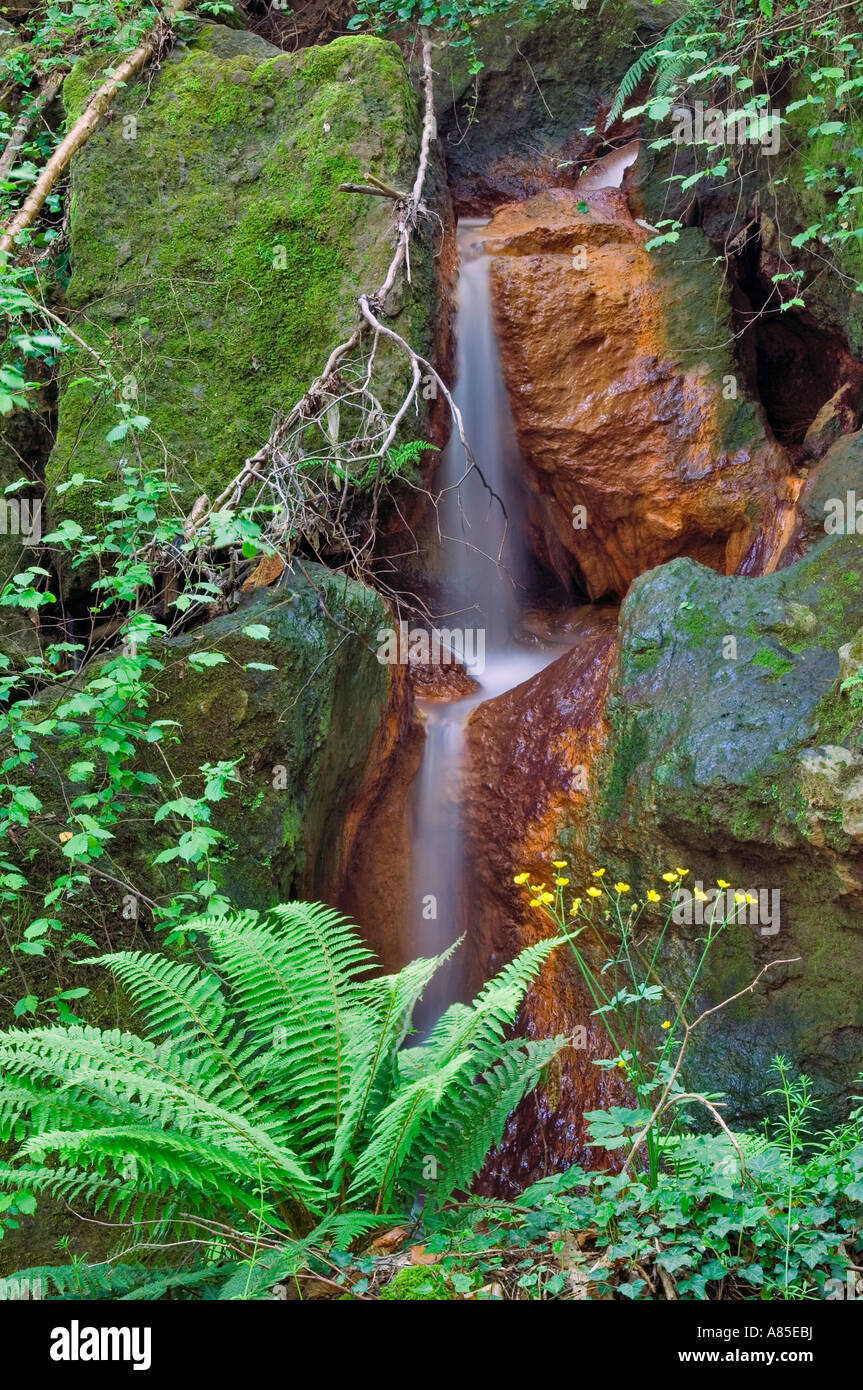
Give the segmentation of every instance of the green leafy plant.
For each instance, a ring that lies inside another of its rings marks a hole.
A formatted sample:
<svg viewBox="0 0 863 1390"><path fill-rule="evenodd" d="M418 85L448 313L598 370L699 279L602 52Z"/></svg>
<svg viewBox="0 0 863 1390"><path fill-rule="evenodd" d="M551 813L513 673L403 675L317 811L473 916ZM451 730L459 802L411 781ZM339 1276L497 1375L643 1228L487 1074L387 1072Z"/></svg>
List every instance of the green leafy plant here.
<svg viewBox="0 0 863 1390"><path fill-rule="evenodd" d="M768 307L781 312L805 306L805 295L798 283L805 275L794 254L807 248L818 257L818 272L840 274L851 287L863 274L863 225L860 214L863 188L857 174L863 139L860 99L863 89L863 33L859 28L859 6L831 4L829 0L791 0L780 8L766 0L689 0L660 40L640 54L621 81L606 124L644 116L650 135L649 148L659 153L672 146L671 117L696 101L748 132L772 131L770 140L718 141L708 127L686 141L691 158L681 173L676 164L666 178L670 188L696 198L700 192L750 174L758 161L777 155L779 144L795 152L800 186L796 195L817 219L785 233L779 225L782 268L772 276L773 290ZM672 229L648 243L650 248L671 242L682 223L669 217L660 225ZM836 247L845 253L845 269L828 253ZM647 98L632 106L628 101L646 87ZM786 179L772 171L776 187Z"/></svg>
<svg viewBox="0 0 863 1390"><path fill-rule="evenodd" d="M527 986L557 943L549 939L528 948L481 991L472 1005L452 1004L423 1043L406 1048L414 1007L445 956L413 962L394 977L370 974L373 958L354 929L328 907L292 902L262 917L250 912L192 921L186 925L205 945L214 964L206 969L153 954L122 952L90 961L108 968L141 1011L147 1027L141 1035L74 1025L10 1030L0 1036L0 1138L18 1140L16 1152L0 1168L0 1185L8 1194L48 1192L129 1224L125 1246L156 1243L182 1231L209 1252L218 1228L227 1254L239 1248L247 1260L303 1237L337 1217L352 1217L354 1234L407 1209L421 1189L430 1211L469 1186L515 1105L536 1082L562 1041L507 1038Z"/></svg>
<svg viewBox="0 0 863 1390"><path fill-rule="evenodd" d="M633 1172L586 1171L578 1167L544 1178L508 1202L473 1197L430 1218L426 1249L439 1254L442 1276L464 1280L493 1299L684 1299L701 1301L729 1299L817 1299L842 1296L849 1271L860 1262L863 1191L863 1114L858 1103L847 1122L820 1134L810 1133L811 1105L807 1077L793 1077L784 1058L773 1062L778 1084L767 1091L766 1099L780 1102L780 1115L761 1132L705 1134L683 1134L665 1148L655 1184Z"/></svg>
<svg viewBox="0 0 863 1390"><path fill-rule="evenodd" d="M531 906L540 910L569 942L576 965L595 1006L592 1015L600 1021L610 1043L610 1056L594 1059L599 1068L621 1074L635 1102L585 1114L593 1143L609 1150L627 1148L626 1168L643 1144L647 1153L647 1185L656 1187L665 1151L678 1145L681 1128L690 1127L689 1113L694 1107L705 1112L735 1142L717 1107L721 1097L690 1090L682 1081L683 1060L693 1032L732 1000L726 1000L693 1017L692 1005L711 950L730 924L740 921L757 901L720 879L709 894L697 885L691 901L701 902L704 931L684 989L674 993L660 975L666 941L677 903L675 896L689 874L688 868L667 869L662 886L672 894L664 904L662 893L651 887L642 899L633 898L631 886L622 880L609 884L604 866L593 871L587 889L573 899L568 893L570 878L564 861L553 861L553 890L530 882L530 874L519 872L514 881L532 894Z"/></svg>

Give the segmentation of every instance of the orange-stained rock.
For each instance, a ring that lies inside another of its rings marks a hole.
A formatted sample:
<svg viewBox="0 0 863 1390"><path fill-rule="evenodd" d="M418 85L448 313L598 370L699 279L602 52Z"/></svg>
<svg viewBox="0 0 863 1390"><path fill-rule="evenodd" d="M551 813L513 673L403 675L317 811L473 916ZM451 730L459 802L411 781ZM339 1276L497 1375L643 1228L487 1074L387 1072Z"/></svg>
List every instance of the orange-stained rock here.
<svg viewBox="0 0 863 1390"><path fill-rule="evenodd" d="M429 700L444 702L459 700L475 693L480 689L479 683L469 674L462 663L445 664L411 665L411 674L416 695Z"/></svg>
<svg viewBox="0 0 863 1390"><path fill-rule="evenodd" d="M580 573L590 595L624 594L635 576L678 555L687 555L723 573L775 567L779 554L757 543L763 522L783 545L788 528L774 521L787 503L786 480L791 467L784 451L767 435L759 412L744 396L742 378L732 358L730 311L708 241L698 229L682 231L678 243L657 254L644 251L648 233L629 216L625 194L613 188L583 195L555 188L522 203L499 208L482 237L493 254L492 286L501 357L520 446L529 466L531 543L541 559L561 574Z"/></svg>
<svg viewBox="0 0 863 1390"><path fill-rule="evenodd" d="M604 702L615 646L616 611L608 608L586 614L576 647L529 681L477 708L467 725L466 817L471 868L470 954L473 987L477 988L525 945L549 933L548 920L528 905L528 895L512 881L518 871L529 870L533 882L550 881L552 859L569 857L556 840L556 828L577 819L589 788L592 763L605 738ZM524 1184L573 1162L594 1163L605 1157L585 1148L582 1111L598 1108L611 1093L607 1073L594 1065L594 1057L606 1055L605 1035L590 1016L592 1006L571 958L563 947L552 958L528 994L522 1013L522 1032L540 1037L584 1027L587 1047L567 1049L552 1068L545 1093L527 1099L509 1121L501 1150L487 1162L481 1190L507 1196Z"/></svg>

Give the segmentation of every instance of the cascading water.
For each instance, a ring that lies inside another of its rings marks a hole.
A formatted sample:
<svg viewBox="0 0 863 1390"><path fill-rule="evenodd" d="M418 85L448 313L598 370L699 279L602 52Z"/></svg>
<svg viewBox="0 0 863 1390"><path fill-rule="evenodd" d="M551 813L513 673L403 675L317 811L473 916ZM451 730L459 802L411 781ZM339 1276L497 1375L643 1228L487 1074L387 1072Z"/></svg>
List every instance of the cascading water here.
<svg viewBox="0 0 863 1390"><path fill-rule="evenodd" d="M465 860L462 803L466 723L476 706L526 681L559 656L567 640L543 647L517 641L517 630L531 565L522 520L525 511L524 472L498 356L491 303L488 257L483 253L482 222L464 221L458 226L461 261L456 324L458 351L455 396L478 467L465 475L465 454L455 433L444 454L438 475L440 544L436 567L446 624L483 640L464 645L474 658L464 663L479 687L473 694L452 702L419 701L426 720L426 745L413 793L413 956L438 954L466 931L469 906L469 867ZM586 194L621 185L626 169L635 161L639 147L633 142L597 160L575 186ZM437 975L418 1012L418 1027L428 1026L461 991L463 972L457 957Z"/></svg>
<svg viewBox="0 0 863 1390"><path fill-rule="evenodd" d="M443 456L435 485L442 494L438 509L440 536L437 570L441 577L442 625L463 635L467 671L480 688L469 696L449 703L420 700L426 721L426 746L415 786L413 828L414 954L429 955L440 952L464 932L467 882L461 804L466 720L478 704L527 680L560 654L560 648L529 647L514 640L530 566L521 518L524 506L521 459L498 358L491 305L488 257L483 254L478 222L462 222L458 230L461 259L456 326L458 349L455 397L478 466L467 473L464 452L455 434ZM450 967L440 973L425 997L418 1021L421 1027L461 992L458 955Z"/></svg>

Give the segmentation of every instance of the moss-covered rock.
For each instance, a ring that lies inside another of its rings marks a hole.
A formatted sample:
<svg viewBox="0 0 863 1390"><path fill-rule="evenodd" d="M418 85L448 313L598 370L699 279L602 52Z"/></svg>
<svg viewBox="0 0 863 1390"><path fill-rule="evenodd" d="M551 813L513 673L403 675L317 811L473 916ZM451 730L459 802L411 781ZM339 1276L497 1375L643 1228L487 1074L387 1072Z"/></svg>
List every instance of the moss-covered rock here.
<svg viewBox="0 0 863 1390"><path fill-rule="evenodd" d="M175 860L156 864L157 853L174 844L190 822L153 823L154 808L163 798L123 806L104 859L98 862L89 892L62 915L67 931L79 928L111 950L132 944L149 950L163 939L154 933L150 903L165 904L207 873L236 905L263 908L294 898L336 900L362 799L385 763L390 716L398 715L403 688L377 659L377 631L391 621L379 597L365 586L310 564L273 587L244 594L238 609L151 649L160 664L148 709L150 721L167 720L165 740L157 746L141 744L134 768L158 777L166 799L184 794L197 801L204 789L203 765L236 761L238 782L229 784L227 798L212 803L210 824L226 838L226 851L193 868ZM6 850L26 875L32 892L7 926L5 947L0 941L0 978L15 969L16 984L0 1002L0 1024L8 1023L13 1000L28 992L42 999L57 986L95 985L62 955L8 957L8 945L18 941L55 877L68 870L61 839L72 824L68 801L87 790L81 782L71 785L66 772L81 753L57 740L30 768L30 784L44 808ZM114 999L110 993L89 998L82 1007L88 1022L114 1025ZM189 658L211 652L219 664L196 665Z"/></svg>
<svg viewBox="0 0 863 1390"><path fill-rule="evenodd" d="M659 882L660 873L681 865L707 890L721 877L739 890L768 891L759 920L728 926L711 956L698 1001L708 1007L745 988L768 960L795 958L771 971L768 982L705 1025L694 1036L688 1074L691 1084L728 1092L737 1117L754 1118L771 1056L780 1051L810 1073L832 1109L842 1111L863 1061L863 710L841 686L857 651L854 641L863 623L863 536L828 539L791 568L758 579L724 578L688 560L678 560L644 575L633 585L622 610L620 650L608 703L609 738L594 780L586 839L589 859L642 888ZM673 928L665 967L679 986L698 954L704 931L697 918ZM584 846L584 826L565 832L562 843ZM767 921L776 900L779 917Z"/></svg>
<svg viewBox="0 0 863 1390"><path fill-rule="evenodd" d="M159 680L159 717L178 720L184 733L178 750L184 775L193 775L203 762L240 758L242 790L218 806L213 822L237 844L236 852L215 871L226 893L243 906L267 907L294 897L332 894L343 868L345 820L368 770L369 755L391 699L390 670L376 659L377 631L390 621L380 597L363 585L310 564L278 587L247 594L237 612L211 621L203 629L169 642L158 653L165 666ZM201 649L225 655L226 663L196 671L187 658ZM268 627L269 639L263 642L244 633L251 625ZM276 671L249 669L248 663L273 664Z"/></svg>
<svg viewBox="0 0 863 1390"><path fill-rule="evenodd" d="M832 445L808 479L800 497L799 510L812 539L822 539L827 534L839 534L841 529L863 531L863 431L841 437ZM849 515L849 494L851 495ZM857 512L858 501L861 505Z"/></svg>
<svg viewBox="0 0 863 1390"><path fill-rule="evenodd" d="M86 319L88 338L109 359L127 404L152 422L138 440L145 467L166 471L184 507L205 492L213 498L267 437L274 414L297 401L355 317L357 293L380 284L393 253L394 227L391 201L338 192L339 184L371 172L395 186L409 186L415 173L421 124L419 106L396 46L373 37L354 37L288 55L250 34L204 24L190 46L179 45L147 80L124 91L115 101L112 115L76 158L72 168L70 305ZM118 417L109 393L80 380L80 369L67 375L60 398L58 435L47 478L53 485L76 473L110 481L120 451L104 437ZM398 329L425 354L433 354L439 314L431 219L426 219L411 256L412 288L388 303ZM82 61L65 81L64 98L70 120L81 110L99 74ZM410 373L402 356L384 350L385 376L379 395L391 405ZM56 506L87 524L94 491L72 489ZM431 204L441 189L434 168L426 191Z"/></svg>
<svg viewBox="0 0 863 1390"><path fill-rule="evenodd" d="M157 776L166 795L202 796L205 763L235 762L239 785L229 784L227 798L214 804L211 822L233 849L210 862L211 875L236 905L264 908L294 897L335 899L350 843L345 824L365 781L374 771L371 754L397 691L391 684L391 670L377 660L377 631L390 622L380 598L362 584L310 564L272 587L243 594L237 610L149 649L161 667L153 677L148 719L167 721L167 735L156 751L142 744L135 767ZM114 885L94 884L103 914L120 924L129 884L146 901L166 902L200 875L183 876L182 862L153 863L158 851L172 844L188 824L154 825L152 809L127 810L115 826L110 848ZM18 846L18 858L29 865L28 879L44 891L63 868L59 839L69 825L68 797L86 788L65 784L65 769L78 755L73 748L37 760L32 767L33 788L45 807L35 832ZM196 653L211 653L198 665ZM53 856L43 847L58 844Z"/></svg>

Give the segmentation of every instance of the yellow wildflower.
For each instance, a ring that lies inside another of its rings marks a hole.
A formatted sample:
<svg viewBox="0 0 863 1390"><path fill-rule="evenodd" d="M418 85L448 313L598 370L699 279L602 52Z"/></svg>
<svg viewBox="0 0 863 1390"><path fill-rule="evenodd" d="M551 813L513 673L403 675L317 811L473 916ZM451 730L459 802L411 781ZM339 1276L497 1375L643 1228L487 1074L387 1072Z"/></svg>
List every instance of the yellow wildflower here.
<svg viewBox="0 0 863 1390"><path fill-rule="evenodd" d="M566 861L552 861L554 867L560 869L566 867Z"/></svg>
<svg viewBox="0 0 863 1390"><path fill-rule="evenodd" d="M514 883L520 886L528 882L529 876L529 872L523 872L516 875L513 880Z"/></svg>
<svg viewBox="0 0 863 1390"><path fill-rule="evenodd" d="M559 876L555 878L555 882L557 886L562 887L566 886L570 883L570 879L567 877L561 877Z"/></svg>
<svg viewBox="0 0 863 1390"><path fill-rule="evenodd" d="M661 901L661 896L657 891L652 888L648 889L646 894L648 901L655 903Z"/></svg>
<svg viewBox="0 0 863 1390"><path fill-rule="evenodd" d="M551 892L545 891L540 896L540 900L543 904L552 903L554 900L554 896Z"/></svg>
<svg viewBox="0 0 863 1390"><path fill-rule="evenodd" d="M671 883L675 882L678 876L676 872L669 871L662 874L662 876L664 881Z"/></svg>
<svg viewBox="0 0 863 1390"><path fill-rule="evenodd" d="M696 900L702 902L707 901L708 895L701 890L696 888L694 892L694 896Z"/></svg>
<svg viewBox="0 0 863 1390"><path fill-rule="evenodd" d="M592 871L593 877L601 878L607 870L603 867Z"/></svg>
<svg viewBox="0 0 863 1390"><path fill-rule="evenodd" d="M684 868L676 867L676 872L680 877L687 875L689 872L688 868Z"/></svg>
<svg viewBox="0 0 863 1390"><path fill-rule="evenodd" d="M622 881L619 881L614 884L615 891L620 894L627 893L630 891L630 885Z"/></svg>
<svg viewBox="0 0 863 1390"><path fill-rule="evenodd" d="M757 896L749 893L748 892L745 896L746 903L751 905L756 904L758 900Z"/></svg>
<svg viewBox="0 0 863 1390"><path fill-rule="evenodd" d="M736 892L734 895L734 899L735 903L741 904L746 901L746 896L740 892Z"/></svg>
<svg viewBox="0 0 863 1390"><path fill-rule="evenodd" d="M577 915L578 911L582 902L582 898L576 898L571 905L570 910L570 915Z"/></svg>
<svg viewBox="0 0 863 1390"><path fill-rule="evenodd" d="M728 882L722 879L717 879L717 885L722 889L727 889L731 886Z"/></svg>
<svg viewBox="0 0 863 1390"><path fill-rule="evenodd" d="M601 896L601 889L595 886L590 886L587 890L588 895L592 897L596 897Z"/></svg>
<svg viewBox="0 0 863 1390"><path fill-rule="evenodd" d="M530 900L529 907L534 908L539 907L541 904L539 898L535 898Z"/></svg>
<svg viewBox="0 0 863 1390"><path fill-rule="evenodd" d="M661 1028L665 1030L669 1029L671 1026L671 1022L667 1020L662 1022Z"/></svg>

